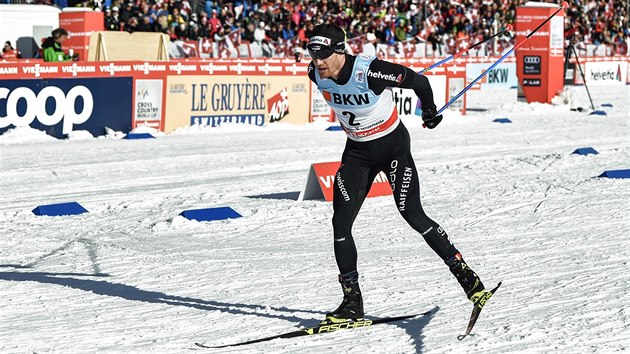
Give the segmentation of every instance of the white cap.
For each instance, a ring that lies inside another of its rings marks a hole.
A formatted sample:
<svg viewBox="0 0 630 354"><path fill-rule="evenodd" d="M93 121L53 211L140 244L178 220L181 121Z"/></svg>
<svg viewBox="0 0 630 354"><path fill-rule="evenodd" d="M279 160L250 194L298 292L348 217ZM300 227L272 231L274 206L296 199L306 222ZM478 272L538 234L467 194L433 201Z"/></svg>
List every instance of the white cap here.
<svg viewBox="0 0 630 354"><path fill-rule="evenodd" d="M376 40L376 38L375 34L370 32L370 33L367 34L367 41L371 42L372 41Z"/></svg>

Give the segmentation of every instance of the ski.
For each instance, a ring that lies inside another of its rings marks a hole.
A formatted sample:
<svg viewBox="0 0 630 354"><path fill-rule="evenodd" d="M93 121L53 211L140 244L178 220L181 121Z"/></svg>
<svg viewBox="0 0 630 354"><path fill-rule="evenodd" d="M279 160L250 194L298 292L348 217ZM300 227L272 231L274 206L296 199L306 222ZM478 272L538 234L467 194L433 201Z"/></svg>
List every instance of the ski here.
<svg viewBox="0 0 630 354"><path fill-rule="evenodd" d="M466 332L462 335L457 336L458 340L462 340L470 334L479 316L479 315L485 304L492 296L502 284L500 281L497 286L488 292L483 295L474 305L470 318Z"/></svg>
<svg viewBox="0 0 630 354"><path fill-rule="evenodd" d="M203 348L222 348L239 346L263 342L270 341L275 339L300 337L332 332L343 330L350 330L365 327L369 327L374 325L399 321L406 320L418 317L426 316L434 312L438 308L437 306L433 309L422 313L399 316L374 319L365 319L354 321L341 323L321 324L317 326L275 335L267 337L230 344L214 346L210 346L202 343L195 343L196 346Z"/></svg>

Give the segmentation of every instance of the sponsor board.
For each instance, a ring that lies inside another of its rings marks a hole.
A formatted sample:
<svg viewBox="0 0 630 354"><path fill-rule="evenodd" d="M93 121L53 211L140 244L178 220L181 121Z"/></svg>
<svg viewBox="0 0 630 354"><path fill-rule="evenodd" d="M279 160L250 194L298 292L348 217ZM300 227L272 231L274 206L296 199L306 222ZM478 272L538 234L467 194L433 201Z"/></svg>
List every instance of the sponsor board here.
<svg viewBox="0 0 630 354"><path fill-rule="evenodd" d="M627 81L628 68L628 64L622 61L606 62L597 62L587 61L585 65L584 73L586 81L588 85L614 85L621 84L625 85Z"/></svg>
<svg viewBox="0 0 630 354"><path fill-rule="evenodd" d="M551 56L563 56L564 40L564 18L561 16L554 16L549 23L549 47L551 50ZM560 49L559 52L553 49Z"/></svg>
<svg viewBox="0 0 630 354"><path fill-rule="evenodd" d="M391 88L392 92L398 112L400 118L417 118L416 111L416 107L418 104L418 98L413 90L409 89ZM447 83L446 76L442 75L431 75L427 77L431 85L434 96L434 101L438 109L442 107L447 103L446 88Z"/></svg>
<svg viewBox="0 0 630 354"><path fill-rule="evenodd" d="M297 124L308 124L310 108L309 80L307 75L285 76L253 76L221 75L216 74L211 76L188 75L184 76L168 75L166 82L166 99L164 125L164 131L168 133L176 128L194 125L217 127L224 123L248 124L261 126L270 123L281 122Z"/></svg>
<svg viewBox="0 0 630 354"><path fill-rule="evenodd" d="M321 92L314 83L311 83L311 107L310 112L311 116L310 120L311 122L321 120L330 121L334 121L334 114Z"/></svg>
<svg viewBox="0 0 630 354"><path fill-rule="evenodd" d="M134 127L145 126L161 130L162 104L162 92L163 80L155 80L139 79L135 81L134 123Z"/></svg>
<svg viewBox="0 0 630 354"><path fill-rule="evenodd" d="M536 55L524 55L523 58L523 74L528 75L541 75L542 60L542 56Z"/></svg>
<svg viewBox="0 0 630 354"><path fill-rule="evenodd" d="M517 62L517 75L521 84L520 89L527 102L551 103L552 98L564 87L564 55L563 51L564 45L564 12L555 7L546 6L539 3L531 2L516 8L515 42L521 44L515 51ZM538 30L532 33L533 28Z"/></svg>
<svg viewBox="0 0 630 354"><path fill-rule="evenodd" d="M76 62L46 63L36 60L25 62L0 63L0 79L49 78L83 77L132 76L136 78L149 78L164 79L166 75L206 75L261 76L302 76L306 74L308 63L284 63L274 62L270 59L265 61L251 59L253 60L225 61L221 60L207 61L171 61L167 63L158 61L130 61Z"/></svg>
<svg viewBox="0 0 630 354"><path fill-rule="evenodd" d="M518 81L516 73L516 63L501 63L489 71L478 83L482 87L490 86L493 87L512 87L517 85ZM483 73L486 72L490 65L485 63L470 63L466 65L466 72L467 82L469 83L479 76Z"/></svg>
<svg viewBox="0 0 630 354"><path fill-rule="evenodd" d="M190 126L215 127L219 127L223 124L242 124L259 126L263 126L265 122L265 116L261 114L226 114L222 115L208 115L190 116Z"/></svg>
<svg viewBox="0 0 630 354"><path fill-rule="evenodd" d="M69 37L64 43L64 47L69 54L71 49L73 53L78 55L78 60L87 60L90 37L93 33L104 30L104 14L99 11L88 11L72 12L62 11L59 15L59 26L65 29L69 32Z"/></svg>
<svg viewBox="0 0 630 354"><path fill-rule="evenodd" d="M524 78L522 82L522 86L525 87L537 87L541 86L541 79L539 78Z"/></svg>
<svg viewBox="0 0 630 354"><path fill-rule="evenodd" d="M267 100L268 114L268 122L273 123L281 120L288 115L289 111L289 103L287 89L285 88L278 93Z"/></svg>
<svg viewBox="0 0 630 354"><path fill-rule="evenodd" d="M325 162L323 163L316 163L312 164L309 170L305 187L298 198L298 200L319 200L332 201L334 192L335 182L344 198L349 198L355 197L344 193L345 189L343 181L335 180L335 176L342 162ZM384 172L380 172L375 178L368 194L367 197L383 196L392 194L390 183L387 176Z"/></svg>
<svg viewBox="0 0 630 354"><path fill-rule="evenodd" d="M132 102L132 79L128 78L90 79L4 80L0 81L0 134L9 129L20 126L29 126L41 130L54 137L63 138L73 130L86 130L95 136L104 135L106 126L117 131L128 132L131 126Z"/></svg>
<svg viewBox="0 0 630 354"><path fill-rule="evenodd" d="M448 98L449 102L452 99L465 88L466 84L465 83L465 78L456 78L450 77L452 78L448 78ZM454 101L448 108L458 110L465 110L465 97L461 97Z"/></svg>

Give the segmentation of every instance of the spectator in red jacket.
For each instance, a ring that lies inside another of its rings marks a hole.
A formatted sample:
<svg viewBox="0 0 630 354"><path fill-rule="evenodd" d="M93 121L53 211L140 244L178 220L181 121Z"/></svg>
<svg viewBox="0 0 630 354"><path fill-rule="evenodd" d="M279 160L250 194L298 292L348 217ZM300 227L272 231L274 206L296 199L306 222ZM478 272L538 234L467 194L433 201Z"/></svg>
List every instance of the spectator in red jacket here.
<svg viewBox="0 0 630 354"><path fill-rule="evenodd" d="M11 43L10 41L6 41L3 48L1 55L0 53L0 58L4 59L5 60L16 60L20 58L20 54L17 50L13 48Z"/></svg>
<svg viewBox="0 0 630 354"><path fill-rule="evenodd" d="M220 30L223 26L220 19L218 18L218 14L216 10L213 10L210 20L208 22L210 35L211 37Z"/></svg>

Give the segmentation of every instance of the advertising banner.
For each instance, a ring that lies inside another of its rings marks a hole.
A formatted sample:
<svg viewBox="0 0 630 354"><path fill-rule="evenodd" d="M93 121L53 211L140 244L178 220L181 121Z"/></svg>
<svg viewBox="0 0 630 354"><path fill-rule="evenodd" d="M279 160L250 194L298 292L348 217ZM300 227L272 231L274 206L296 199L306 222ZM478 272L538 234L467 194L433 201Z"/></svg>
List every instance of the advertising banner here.
<svg viewBox="0 0 630 354"><path fill-rule="evenodd" d="M456 59L437 67L423 73L429 80L431 84L434 96L434 102L439 110L453 97L459 93L465 86L463 84L466 78L466 59ZM415 59L401 60L397 62L408 67L417 72L424 70L437 61L433 58L413 58ZM466 98L465 94L460 97L447 108L450 110L458 110L465 115ZM407 95L413 95L414 97L409 96L414 103L414 112L411 114L415 114L417 99L412 91ZM406 110L399 110L403 117L406 115Z"/></svg>
<svg viewBox="0 0 630 354"><path fill-rule="evenodd" d="M133 127L145 126L161 130L162 106L162 94L163 80L153 80L139 79L135 81L134 123Z"/></svg>
<svg viewBox="0 0 630 354"><path fill-rule="evenodd" d="M321 120L328 121L334 121L334 114L322 94L314 83L311 82L311 115L310 122Z"/></svg>
<svg viewBox="0 0 630 354"><path fill-rule="evenodd" d="M309 79L306 75L286 76L256 76L234 75L215 75L209 76L167 76L167 83L166 108L164 129L167 133L177 128L195 125L217 127L224 123L232 123L262 126L266 124L280 122L298 124L308 124L310 109Z"/></svg>
<svg viewBox="0 0 630 354"><path fill-rule="evenodd" d="M448 90L448 99L449 101L455 97L466 87L465 78L461 77L462 78L449 77L447 82ZM464 95L454 101L449 107L449 109L462 111L462 113L465 113L465 109L466 105L465 101L466 97Z"/></svg>
<svg viewBox="0 0 630 354"><path fill-rule="evenodd" d="M410 89L391 88L400 118L418 118L415 112L418 99L414 91ZM438 110L447 103L446 89L447 85L446 75L431 75L426 78L428 78L432 88L434 96L434 101Z"/></svg>
<svg viewBox="0 0 630 354"><path fill-rule="evenodd" d="M59 14L59 22L60 26L69 32L69 37L64 43L64 47L69 50L78 55L78 60L87 60L90 37L93 33L104 30L104 16L103 12L87 11L74 11L70 12L64 11Z"/></svg>
<svg viewBox="0 0 630 354"><path fill-rule="evenodd" d="M300 194L298 200L318 200L333 201L333 190L335 179L335 175L340 166L341 162L325 162L323 163L315 163L311 165L304 190ZM380 172L375 178L368 194L367 197L372 197L388 195L392 194L391 186L387 177L384 172Z"/></svg>
<svg viewBox="0 0 630 354"><path fill-rule="evenodd" d="M628 65L625 61L605 62L597 62L587 61L583 69L587 85L599 86L618 85L625 85L627 81Z"/></svg>
<svg viewBox="0 0 630 354"><path fill-rule="evenodd" d="M516 50L518 83L528 103L535 102L550 103L552 98L564 87L564 54L563 50L564 40L564 11L559 11L554 17L524 42L522 46ZM552 4L530 2L525 5L517 7L516 30L515 42L519 43L523 40L536 28L558 10L558 5Z"/></svg>
<svg viewBox="0 0 630 354"><path fill-rule="evenodd" d="M481 88L488 87L502 87L509 88L518 86L518 81L516 73L516 62L508 63L502 62L492 69L479 82ZM467 83L469 83L486 71L492 65L487 63L468 63L466 66Z"/></svg>
<svg viewBox="0 0 630 354"><path fill-rule="evenodd" d="M105 126L117 131L128 132L131 126L132 98L132 78L127 78L92 79L58 79L4 80L0 81L0 134L11 128L19 126L29 126L41 130L54 137L63 138L73 130L85 130L96 136L105 134Z"/></svg>

